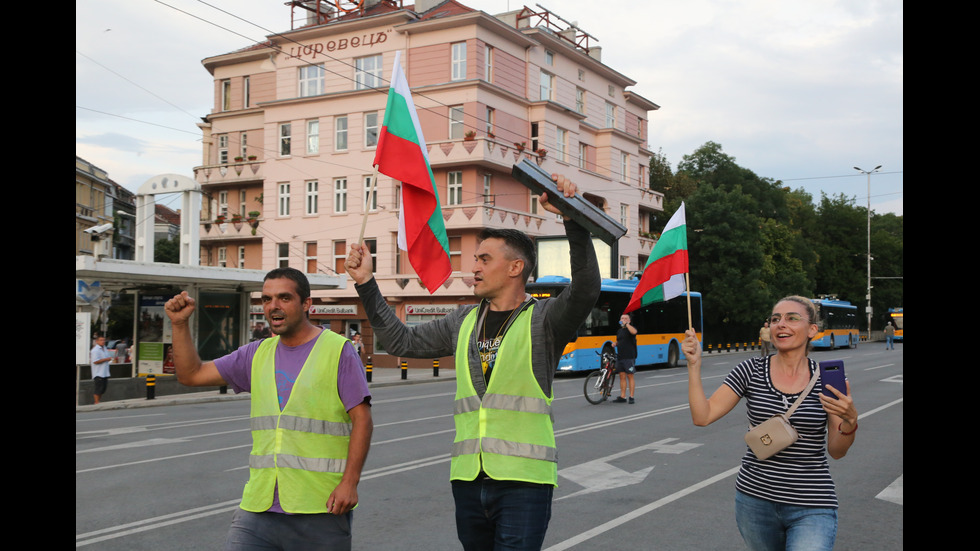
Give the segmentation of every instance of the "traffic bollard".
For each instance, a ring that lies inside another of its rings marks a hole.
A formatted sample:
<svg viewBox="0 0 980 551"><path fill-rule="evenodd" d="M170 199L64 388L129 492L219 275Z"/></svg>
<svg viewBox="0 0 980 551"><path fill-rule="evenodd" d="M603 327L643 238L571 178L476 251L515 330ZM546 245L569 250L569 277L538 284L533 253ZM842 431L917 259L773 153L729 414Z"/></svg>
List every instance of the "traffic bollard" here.
<svg viewBox="0 0 980 551"><path fill-rule="evenodd" d="M367 382L372 382L372 377L373 365L371 356L368 356L366 366L366 378Z"/></svg>
<svg viewBox="0 0 980 551"><path fill-rule="evenodd" d="M439 375L439 360L434 358L433 363L433 377L438 377Z"/></svg>
<svg viewBox="0 0 980 551"><path fill-rule="evenodd" d="M147 400L151 400L155 398L155 374L148 374L146 378L146 388Z"/></svg>
<svg viewBox="0 0 980 551"><path fill-rule="evenodd" d="M403 380L407 380L407 361L402 359L401 364L401 379Z"/></svg>

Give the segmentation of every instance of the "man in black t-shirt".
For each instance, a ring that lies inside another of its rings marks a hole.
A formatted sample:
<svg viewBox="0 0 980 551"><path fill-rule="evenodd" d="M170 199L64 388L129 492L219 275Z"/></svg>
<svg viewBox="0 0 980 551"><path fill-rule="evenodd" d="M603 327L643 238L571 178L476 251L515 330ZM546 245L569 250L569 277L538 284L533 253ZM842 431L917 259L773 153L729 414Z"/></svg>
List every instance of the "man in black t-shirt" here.
<svg viewBox="0 0 980 551"><path fill-rule="evenodd" d="M632 325L630 316L624 313L620 319L620 327L617 332L616 343L617 355L616 371L620 376L621 395L614 402L622 403L627 401L626 397L627 383L629 391L628 404L634 404L635 376L635 362L637 355L636 339L637 329Z"/></svg>

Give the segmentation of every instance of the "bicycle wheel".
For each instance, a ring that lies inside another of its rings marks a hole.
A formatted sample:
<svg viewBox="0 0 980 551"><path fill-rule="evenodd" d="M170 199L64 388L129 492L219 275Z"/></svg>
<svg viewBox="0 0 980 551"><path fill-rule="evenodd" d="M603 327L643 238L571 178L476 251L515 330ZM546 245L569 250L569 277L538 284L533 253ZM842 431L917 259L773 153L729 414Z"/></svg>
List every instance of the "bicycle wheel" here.
<svg viewBox="0 0 980 551"><path fill-rule="evenodd" d="M605 380L604 376L605 370L599 370L591 373L586 377L584 385L584 394L587 401L592 404L598 404L605 400L608 395L606 388Z"/></svg>

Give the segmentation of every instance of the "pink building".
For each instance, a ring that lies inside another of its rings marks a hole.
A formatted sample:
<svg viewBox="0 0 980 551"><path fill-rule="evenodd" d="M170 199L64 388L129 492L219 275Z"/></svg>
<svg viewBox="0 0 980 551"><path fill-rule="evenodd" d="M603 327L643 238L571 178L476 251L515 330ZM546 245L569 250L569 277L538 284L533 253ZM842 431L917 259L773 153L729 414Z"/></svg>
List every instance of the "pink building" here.
<svg viewBox="0 0 980 551"><path fill-rule="evenodd" d="M205 161L194 171L206 194L201 245L201 264L258 269L289 265L306 271L344 274L343 263L350 244L358 239L366 208L369 212L365 239L375 252L376 278L396 313L409 323L427 320L473 301L470 270L478 232L485 227L515 227L536 238L540 245L538 275L567 275L568 259L562 248L563 228L552 216L539 210L528 189L509 177L513 164L522 157L532 159L548 171L568 175L589 198L630 230L612 249L596 240L604 277L621 277L643 267L654 243L648 236L650 214L662 210L662 195L649 189L648 113L659 106L628 89L635 82L602 63L593 37L567 24L556 14L528 8L493 16L454 1L420 0L413 6L394 0L365 0L362 8L347 12L350 2L291 2L295 27L246 49L205 59L203 65L214 77L215 108L202 125ZM453 276L434 294L423 288L397 243L399 182L380 175L375 183L372 164L395 55L398 50L416 103L440 197L452 254ZM375 366L397 365L374 340L352 286L343 291L315 292L312 318L340 333L360 330ZM418 360L412 366L432 365Z"/></svg>

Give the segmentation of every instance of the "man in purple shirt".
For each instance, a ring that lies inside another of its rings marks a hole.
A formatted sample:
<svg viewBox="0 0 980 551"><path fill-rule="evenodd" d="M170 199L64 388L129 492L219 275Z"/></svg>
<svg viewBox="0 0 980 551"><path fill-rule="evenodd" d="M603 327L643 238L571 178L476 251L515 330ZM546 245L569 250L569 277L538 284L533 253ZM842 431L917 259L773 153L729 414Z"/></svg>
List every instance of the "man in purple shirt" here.
<svg viewBox="0 0 980 551"><path fill-rule="evenodd" d="M349 418L349 442L339 481L333 489L309 488L310 492L323 491L324 505L322 514L291 514L280 503L280 491L296 491L281 488L277 477L272 504L264 513L245 510L245 502L250 496L248 484L242 507L236 512L226 543L226 549L315 549L319 548L350 549L351 541L350 531L351 511L358 503L357 486L368 451L373 427L370 406L370 394L360 361L350 342L311 323L307 315L312 302L308 280L303 273L291 268L279 268L268 273L263 284L262 301L266 318L276 341L267 342L266 350L273 344L275 387L280 413L286 408L301 371L305 369L333 369L327 365L307 364L307 358L337 357L336 394ZM194 345L189 326L189 319L197 304L185 291L168 301L164 307L173 327L173 349L178 381L188 386L215 386L230 385L238 392L253 392L253 450L250 463L257 457L261 439L256 433L256 393L252 391L254 374L261 376L267 366L260 361L253 367L253 360L265 340L251 342L224 357L206 363L201 360ZM318 426L335 426L343 423L313 421ZM250 477L269 476L252 467ZM315 467L304 467L315 478ZM338 355L333 343L342 341ZM323 398L328 400L332 394L324 389ZM288 542L276 539L281 535L288 536ZM285 421L275 421L277 431ZM313 463L317 458L299 459ZM304 395L309 395L310 389L304 386ZM308 374L303 380L310 380L314 375Z"/></svg>

